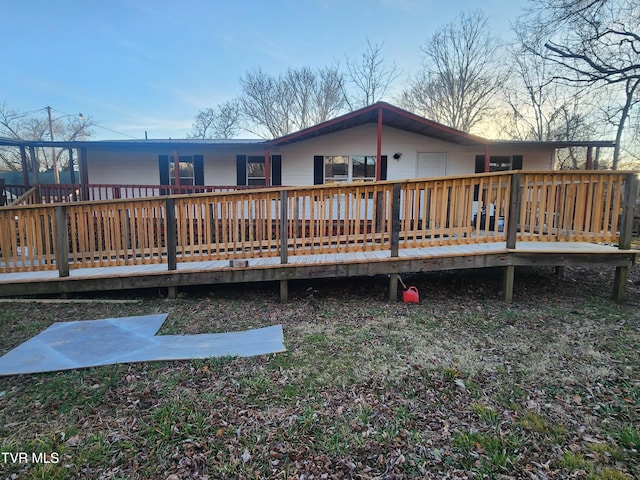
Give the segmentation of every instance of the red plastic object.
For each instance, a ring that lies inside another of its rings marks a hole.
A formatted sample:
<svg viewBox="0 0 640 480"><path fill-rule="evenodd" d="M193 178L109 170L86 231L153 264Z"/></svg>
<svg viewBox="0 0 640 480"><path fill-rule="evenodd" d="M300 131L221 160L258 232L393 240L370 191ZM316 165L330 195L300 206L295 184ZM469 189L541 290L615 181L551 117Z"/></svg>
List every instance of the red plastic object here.
<svg viewBox="0 0 640 480"><path fill-rule="evenodd" d="M404 303L419 303L419 294L417 288L414 286L410 286L408 289L404 290L402 294L402 298Z"/></svg>

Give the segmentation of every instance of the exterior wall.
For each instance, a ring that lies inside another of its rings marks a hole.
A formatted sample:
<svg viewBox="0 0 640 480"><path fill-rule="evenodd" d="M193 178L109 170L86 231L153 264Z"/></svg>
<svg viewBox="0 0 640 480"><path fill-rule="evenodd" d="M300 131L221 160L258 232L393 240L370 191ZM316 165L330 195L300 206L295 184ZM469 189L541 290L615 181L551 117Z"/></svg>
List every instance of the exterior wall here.
<svg viewBox="0 0 640 480"><path fill-rule="evenodd" d="M147 152L123 152L103 151L97 152L87 150L87 159L88 182L92 184L120 184L143 185L158 185L160 182L159 176L158 157L154 156Z"/></svg>
<svg viewBox="0 0 640 480"><path fill-rule="evenodd" d="M158 158L161 154L172 157L174 151L172 146L163 147L156 144L155 148L137 148L133 145L131 151L105 148L98 146L87 149L88 181L93 184L159 185L160 181ZM250 145L239 147L204 145L182 145L179 149L179 155L203 155L204 169L204 184L209 185L236 185L236 155L264 155L264 146Z"/></svg>
<svg viewBox="0 0 640 480"><path fill-rule="evenodd" d="M474 173L476 155L485 155L485 146L468 147L450 143L388 127L383 127L382 154L387 156L387 179L398 180L417 177L418 171L418 158L420 153L446 154L445 175L461 175ZM314 177L313 156L318 155L377 155L377 124L368 124L278 148L271 148L271 154L282 154L282 184L287 186L312 185ZM174 145L142 145L132 144L130 148L114 148L97 144L87 149L89 184L123 184L156 185L160 183L158 160L159 155L173 155ZM209 185L236 185L236 155L264 155L264 144L250 144L243 145L198 144L179 146L179 155L204 155L204 184ZM493 144L489 155L523 155L523 168L529 170L548 170L553 168L554 148L524 145L520 148ZM397 151L402 154L398 161L392 157Z"/></svg>
<svg viewBox="0 0 640 480"><path fill-rule="evenodd" d="M475 155L485 155L484 147L466 147L406 132L389 127L383 127L382 140L382 154L388 157L387 179L398 180L416 177L418 169L418 153L446 153L446 175L461 175L475 173ZM283 147L279 150L271 153L282 153L282 181L284 185L313 185L313 155L377 155L377 124L368 124ZM523 168L531 170L547 170L553 167L553 148L547 147L543 149L526 146L516 149L492 145L489 155L523 155ZM393 155L397 152L403 153L399 160L394 160Z"/></svg>

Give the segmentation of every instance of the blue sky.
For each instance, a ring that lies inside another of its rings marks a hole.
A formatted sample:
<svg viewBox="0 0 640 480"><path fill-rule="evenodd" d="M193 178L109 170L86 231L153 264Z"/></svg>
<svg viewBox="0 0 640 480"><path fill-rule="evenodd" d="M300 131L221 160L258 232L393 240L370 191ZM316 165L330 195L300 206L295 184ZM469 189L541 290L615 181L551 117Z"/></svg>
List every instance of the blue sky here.
<svg viewBox="0 0 640 480"><path fill-rule="evenodd" d="M478 2L471 0L257 0L215 1L113 0L0 0L0 15L4 20L0 53L4 66L0 81L0 102L25 113L51 105L56 116L78 112L94 117L103 128L94 128L95 139L125 139L118 132L141 139L147 130L149 138L185 138L198 111L228 100L240 94L240 79L247 71L259 67L275 75L291 67L320 67L360 55L366 47L366 42L384 44L383 54L388 61L394 61L402 71L400 81L416 71L421 61L420 46L439 26L454 19L460 12L478 7ZM508 39L510 23L519 15L527 0L485 0L481 5L490 20L492 31Z"/></svg>

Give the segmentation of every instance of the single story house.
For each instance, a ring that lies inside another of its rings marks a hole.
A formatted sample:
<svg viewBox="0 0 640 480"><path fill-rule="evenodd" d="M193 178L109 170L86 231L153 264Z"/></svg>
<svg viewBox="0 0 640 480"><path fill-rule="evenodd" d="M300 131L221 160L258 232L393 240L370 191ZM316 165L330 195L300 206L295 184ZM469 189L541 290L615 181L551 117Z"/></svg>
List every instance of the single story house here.
<svg viewBox="0 0 640 480"><path fill-rule="evenodd" d="M25 186L29 181L26 158L27 148L56 146L69 149L70 158L76 157L79 168L79 179L71 167L72 183L100 185L186 185L245 186L300 186L341 182L388 180L456 175L512 169L553 170L556 149L576 146L587 147L587 169L592 165L592 148L613 147L614 143L609 141L553 142L490 140L442 125L384 102L379 102L291 134L270 140L205 139L121 140L62 142L24 142L0 138L0 144L18 146L22 151Z"/></svg>

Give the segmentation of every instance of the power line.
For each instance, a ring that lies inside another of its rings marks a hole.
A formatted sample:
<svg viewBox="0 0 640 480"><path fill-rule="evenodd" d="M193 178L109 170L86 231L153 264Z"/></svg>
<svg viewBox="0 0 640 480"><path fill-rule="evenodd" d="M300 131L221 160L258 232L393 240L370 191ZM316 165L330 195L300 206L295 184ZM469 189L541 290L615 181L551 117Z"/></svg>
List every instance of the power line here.
<svg viewBox="0 0 640 480"><path fill-rule="evenodd" d="M106 130L107 130L114 133L128 137L134 139L139 139L141 138L137 137L121 132L105 127L95 124L97 125L91 125Z"/></svg>
<svg viewBox="0 0 640 480"><path fill-rule="evenodd" d="M92 127L96 127L124 136L134 139L139 139L139 137L137 137L121 132L102 126L98 124L94 124L96 125L91 125ZM56 109L52 109L55 111L64 114L69 115L73 115Z"/></svg>

